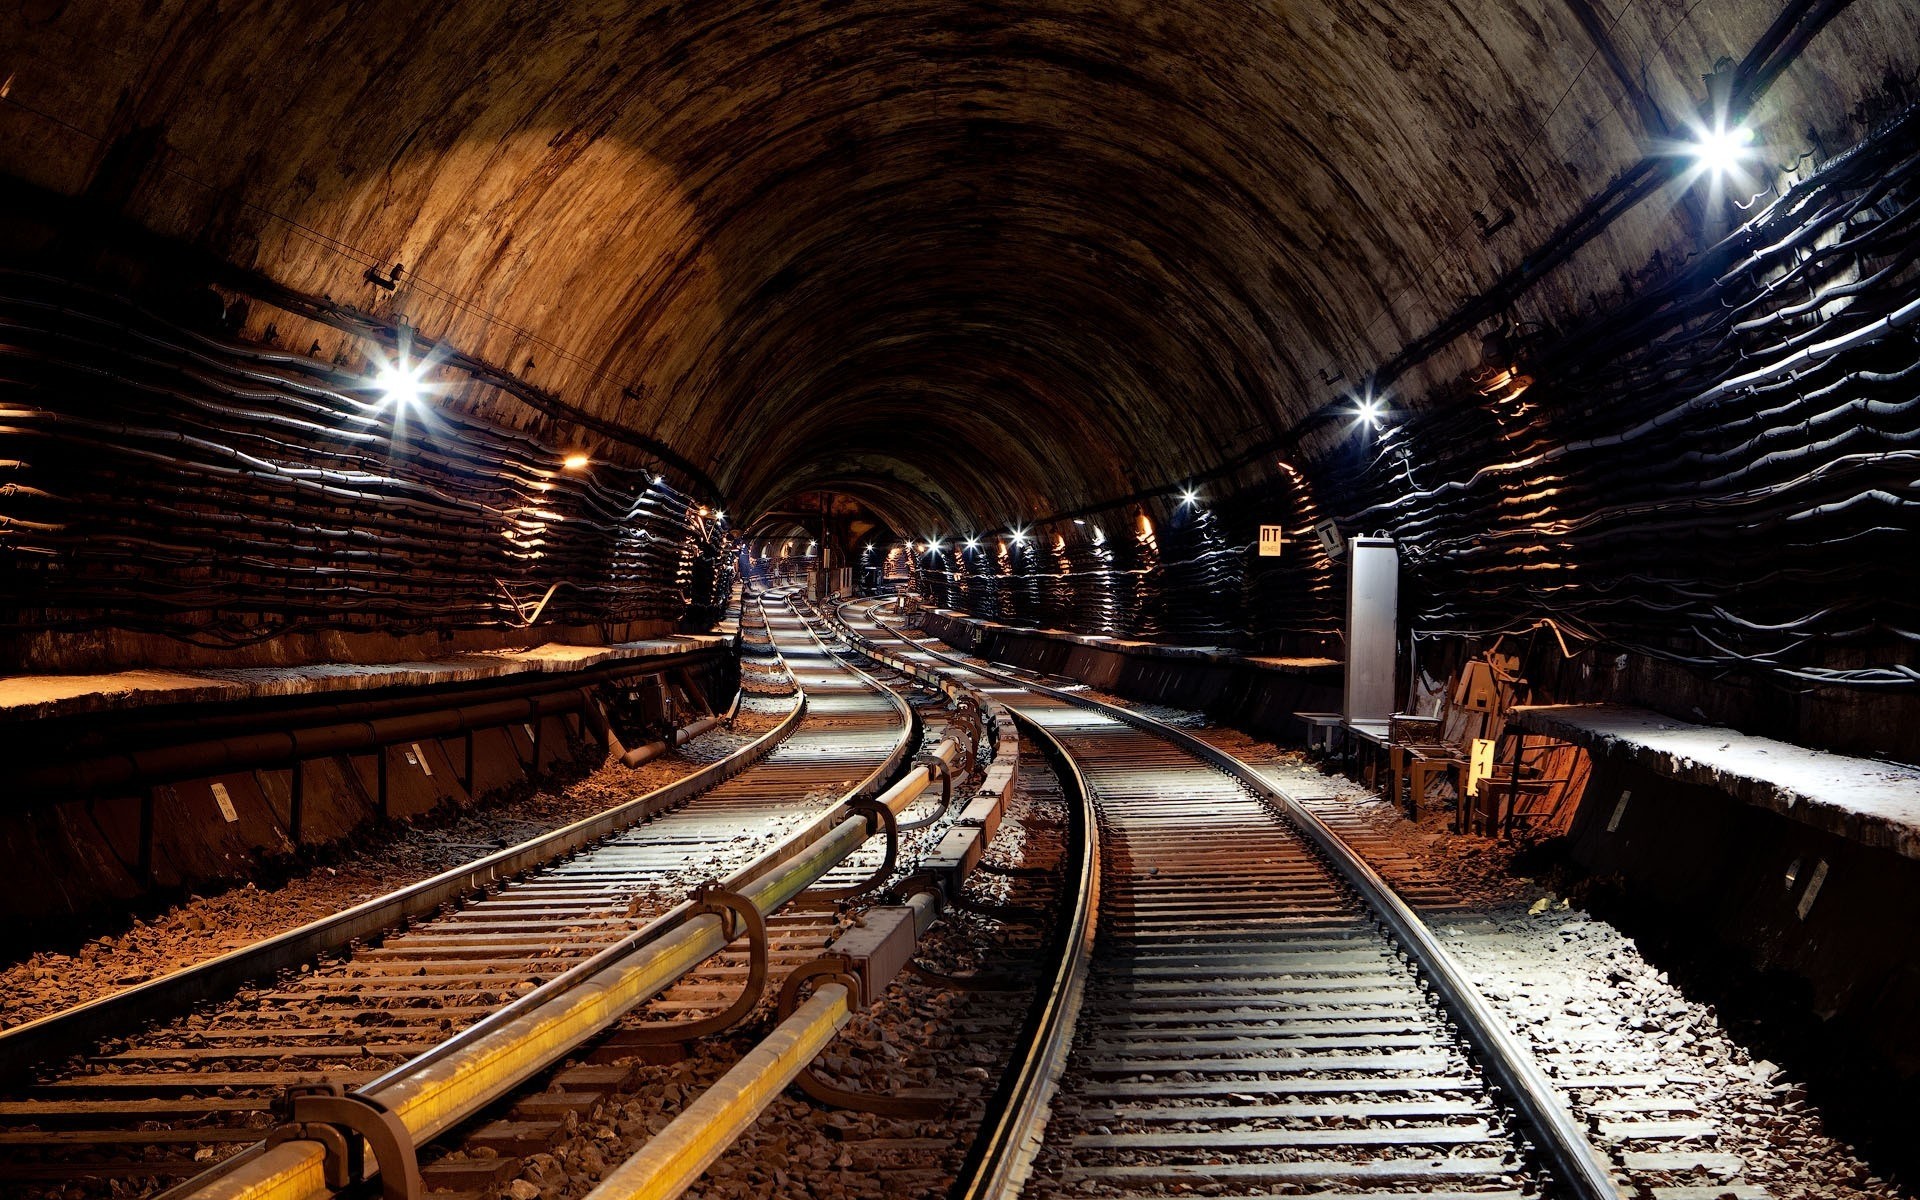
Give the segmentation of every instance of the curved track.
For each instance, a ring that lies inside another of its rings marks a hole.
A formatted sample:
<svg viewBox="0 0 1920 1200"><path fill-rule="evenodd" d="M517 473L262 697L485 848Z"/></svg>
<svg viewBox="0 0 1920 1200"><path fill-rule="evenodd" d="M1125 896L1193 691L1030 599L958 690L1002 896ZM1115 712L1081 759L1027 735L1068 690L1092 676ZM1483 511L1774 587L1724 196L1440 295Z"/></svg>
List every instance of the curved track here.
<svg viewBox="0 0 1920 1200"><path fill-rule="evenodd" d="M1485 1024L1484 1001L1434 967L1410 914L1365 868L1336 870L1338 840L1312 817L1289 815L1222 758L1145 723L923 646L874 618L875 604L844 608L853 633L919 667L967 678L1050 738L1083 781L1098 811L1102 852L1096 928L1070 1048L1059 1038L1052 1112L1013 1122L957 1196L1011 1197L1024 1177L1028 1197L1153 1195L1205 1186L1236 1190L1438 1197L1519 1197L1547 1184L1549 1192L1583 1197L1616 1196L1606 1165L1529 1073L1534 1067Z"/></svg>
<svg viewBox="0 0 1920 1200"><path fill-rule="evenodd" d="M674 913L688 889L706 879L752 869L774 847L837 811L845 795L873 791L904 758L915 732L908 707L873 681L835 660L790 611L769 602L768 634L806 697L800 724L759 763L687 804L407 930L175 1022L127 1036L69 1064L52 1064L37 1082L0 1103L0 1189L12 1196L40 1184L53 1193L78 1182L91 1194L138 1195L201 1170L259 1139L275 1122L268 1109L285 1086L322 1081L377 1091L383 1079L399 1079L574 980L591 967L634 946L636 932Z"/></svg>

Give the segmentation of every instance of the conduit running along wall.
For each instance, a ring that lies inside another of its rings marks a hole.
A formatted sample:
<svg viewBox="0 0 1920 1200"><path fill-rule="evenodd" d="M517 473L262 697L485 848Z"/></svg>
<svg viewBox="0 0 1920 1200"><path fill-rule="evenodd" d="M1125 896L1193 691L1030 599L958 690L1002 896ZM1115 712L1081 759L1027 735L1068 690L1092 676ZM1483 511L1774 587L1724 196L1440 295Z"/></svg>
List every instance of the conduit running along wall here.
<svg viewBox="0 0 1920 1200"><path fill-rule="evenodd" d="M1601 692L1652 705L1679 699L1669 677L1641 684L1611 677L1620 650L1684 667L1700 680L1686 701L1713 706L1707 716L1822 742L1858 722L1861 750L1893 751L1905 708L1881 706L1881 720L1841 701L1831 717L1797 716L1764 697L1802 693L1811 685L1888 694L1920 691L1920 543L1913 514L1920 506L1920 269L1920 115L1910 112L1808 176L1731 236L1683 266L1654 261L1627 295L1566 329L1523 327L1490 342L1484 367L1415 406L1396 399L1382 434L1359 430L1309 472L1312 501L1333 512L1345 532L1384 532L1401 546L1410 619L1416 638L1488 639L1535 630L1548 617L1570 654L1596 648L1552 694L1570 700ZM988 588L962 589L949 556L914 556L920 591L939 605L1089 632L1131 632L1103 615L1121 571L1075 569L1090 547L1066 525L1037 531ZM1334 592L1312 579L1318 552L1296 542L1295 613L1279 615L1220 591L1210 601L1239 639L1278 620L1302 631L1323 627ZM1219 503L1243 515L1257 487ZM1228 543L1238 565L1253 562L1251 542ZM1311 510L1297 502L1279 509L1303 525ZM1127 509L1084 518L1112 527Z"/></svg>
<svg viewBox="0 0 1920 1200"><path fill-rule="evenodd" d="M0 271L0 433L8 447L0 524L0 629L15 636L111 626L163 633L209 647L234 647L319 628L393 632L613 622L710 624L724 604L733 570L723 518L647 469L594 456L574 470L564 464L579 447L514 431L427 399L415 405L385 401L362 372L198 334L113 297L34 275Z"/></svg>

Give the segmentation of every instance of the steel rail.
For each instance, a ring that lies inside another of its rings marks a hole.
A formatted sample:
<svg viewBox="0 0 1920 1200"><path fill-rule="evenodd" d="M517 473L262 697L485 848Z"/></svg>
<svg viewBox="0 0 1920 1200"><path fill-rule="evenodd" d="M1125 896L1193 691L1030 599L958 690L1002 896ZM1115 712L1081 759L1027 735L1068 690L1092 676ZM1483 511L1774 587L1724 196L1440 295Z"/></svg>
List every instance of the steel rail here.
<svg viewBox="0 0 1920 1200"><path fill-rule="evenodd" d="M358 1088L355 1094L375 1101L396 1116L416 1145L424 1143L514 1090L732 942L731 919L696 911L689 899L438 1046ZM896 812L904 810L934 778L931 769L916 766L890 787L884 786L917 740L917 720L902 730L889 754L828 813L720 882L722 887L743 896L764 914L776 911L848 857L876 832L853 801L873 794ZM310 1200L332 1194L325 1181L325 1152L319 1143L296 1138L271 1147L260 1142L163 1194L166 1199L194 1196L198 1200ZM842 665L913 718L912 708L857 668ZM934 752L957 759L959 745L944 740ZM832 655L809 627L816 644Z"/></svg>
<svg viewBox="0 0 1920 1200"><path fill-rule="evenodd" d="M798 727L807 710L807 696L796 687L796 704L780 724L750 744L680 780L612 808L286 932L0 1033L0 1082L16 1081L40 1066L151 1021L182 1013L202 1003L438 909L441 905L553 861L673 807L729 779L763 759Z"/></svg>
<svg viewBox="0 0 1920 1200"><path fill-rule="evenodd" d="M775 728L724 758L645 795L315 921L128 988L0 1032L0 1085L18 1082L40 1066L159 1019L184 1013L198 1003L233 993L237 989L432 912L444 904L546 864L658 814L728 780L763 759L798 727L807 710L807 696L788 670L796 704Z"/></svg>
<svg viewBox="0 0 1920 1200"><path fill-rule="evenodd" d="M584 981L603 968L643 945L650 931L665 932L695 911L694 902L686 899L627 938L608 947L463 1030L427 1052L362 1086L363 1093L459 1053L503 1026ZM841 805L722 881L727 890L736 890L808 841L808 835L821 836L838 824L833 818L855 799L872 793L910 746L905 728L890 755L843 798ZM770 638L776 662L788 675L797 692L804 693L788 662ZM755 597L766 625L764 603Z"/></svg>
<svg viewBox="0 0 1920 1200"><path fill-rule="evenodd" d="M855 997L842 983L827 983L637 1151L606 1174L585 1200L675 1200L762 1115L779 1093L821 1053L852 1018L858 1004L874 1002L872 993ZM1032 1018L1065 1012L1068 1033L1062 1036L1054 1077L1064 1068L1073 1015L1078 1012L1078 982L1084 981L1094 925L1091 913L1082 909L1085 936L1073 941L1079 968L1077 980L1060 981L1042 995L1047 1001L1064 996L1066 1003L1035 1005ZM927 880L898 901L912 912L912 935L916 943L937 920L957 879L944 885ZM882 652L866 655L953 697L969 696L985 710L994 703L975 687ZM1001 738L988 776L1000 775L1001 786L983 785L981 795L999 806L1010 797L1019 743ZM1081 871L1091 870L1091 883L1083 881L1077 896L1098 898L1098 847L1089 860L1083 857ZM1085 847L1084 831L1092 827L1090 807L1073 813L1076 843ZM821 618L841 632L850 647L856 644L850 632L830 609ZM1085 806L1087 793L1083 787L1079 793Z"/></svg>
<svg viewBox="0 0 1920 1200"><path fill-rule="evenodd" d="M1308 837L1369 906L1430 982L1491 1074L1524 1120L1558 1180L1577 1200L1621 1200L1606 1159L1593 1145L1528 1050L1521 1046L1450 954L1413 911L1360 855L1321 819L1242 760L1181 729L1123 707L1028 680L936 650L873 617L877 627L936 660L1091 711L1098 712L1174 744L1237 779ZM987 1193L982 1196L1011 1197L1011 1192Z"/></svg>
<svg viewBox="0 0 1920 1200"><path fill-rule="evenodd" d="M1069 801L1071 845L1078 850L1071 868L1073 905L1070 918L1054 929L1053 974L1016 1035L1012 1070L1003 1075L989 1103L981 1133L975 1138L949 1192L950 1200L1011 1200L1023 1191L1050 1116L1052 1098L1068 1063L1098 931L1102 852L1098 819L1091 791L1078 762L1052 732L1032 719L1009 709L1010 715L1040 744L1053 764ZM894 655L846 625L836 607L832 617L845 636L891 666L919 679L938 680L944 687L963 686L942 674Z"/></svg>
<svg viewBox="0 0 1920 1200"><path fill-rule="evenodd" d="M1101 854L1099 825L1092 803L1092 792L1076 762L1050 730L1016 712L1013 716L1046 751L1070 797L1071 842L1077 845L1076 863L1070 868L1073 903L1070 918L1056 927L1057 949L1053 973L1017 1036L1014 1065L1002 1078L989 1102L987 1122L971 1147L949 1196L954 1200L985 1200L1018 1197L1030 1173L1050 1115L1052 1098L1065 1070L1085 993L1099 921Z"/></svg>

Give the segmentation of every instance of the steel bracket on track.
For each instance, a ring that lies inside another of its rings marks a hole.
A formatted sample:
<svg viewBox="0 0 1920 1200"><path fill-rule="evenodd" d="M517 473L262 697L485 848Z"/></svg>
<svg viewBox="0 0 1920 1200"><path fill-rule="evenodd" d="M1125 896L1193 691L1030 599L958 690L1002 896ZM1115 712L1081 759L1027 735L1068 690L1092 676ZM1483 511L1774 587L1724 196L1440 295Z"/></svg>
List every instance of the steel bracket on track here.
<svg viewBox="0 0 1920 1200"><path fill-rule="evenodd" d="M953 791L953 772L945 760L934 754L923 751L912 760L912 765L926 767L930 777L937 771L941 786L941 796L939 805L935 811L928 815L910 822L898 822L899 830L908 831L924 828L940 819L950 809Z"/></svg>
<svg viewBox="0 0 1920 1200"><path fill-rule="evenodd" d="M820 1103L839 1108L904 1119L925 1120L936 1118L946 1109L947 1100L928 1096L893 1096L855 1091L825 1082L808 1066L800 1071L793 1082L807 1095ZM837 982L848 989L850 1009L864 1007L868 1000L863 971L848 956L828 954L794 968L781 987L776 1008L776 1022L784 1022L800 1006L802 990L814 985Z"/></svg>
<svg viewBox="0 0 1920 1200"><path fill-rule="evenodd" d="M898 859L900 825L895 814L888 806L870 798L859 798L848 803L852 813L867 817L869 836L883 830L887 838L883 862L867 879L848 886L824 889L814 888L804 892L792 902L795 907L803 909L825 907L838 902L859 897L873 891L893 873Z"/></svg>
<svg viewBox="0 0 1920 1200"><path fill-rule="evenodd" d="M326 1185L339 1190L365 1179L365 1148L370 1148L379 1171L383 1200L419 1200L425 1194L412 1135L398 1117L376 1098L348 1091L339 1083L316 1083L290 1086L275 1106L284 1123L270 1133L265 1141L269 1147L293 1140L313 1141L324 1147Z"/></svg>
<svg viewBox="0 0 1920 1200"><path fill-rule="evenodd" d="M769 950L765 917L748 898L723 888L716 880L702 884L692 895L690 917L710 913L720 916L729 944L744 931L749 941L749 976L740 993L722 1012L684 1022L639 1025L623 1032L620 1039L627 1044L661 1045L688 1042L727 1031L751 1014L762 997L769 971ZM734 917L739 917L739 928L735 928Z"/></svg>
<svg viewBox="0 0 1920 1200"><path fill-rule="evenodd" d="M963 695L956 703L950 722L969 732L975 745L984 740L986 721L981 705L972 695Z"/></svg>

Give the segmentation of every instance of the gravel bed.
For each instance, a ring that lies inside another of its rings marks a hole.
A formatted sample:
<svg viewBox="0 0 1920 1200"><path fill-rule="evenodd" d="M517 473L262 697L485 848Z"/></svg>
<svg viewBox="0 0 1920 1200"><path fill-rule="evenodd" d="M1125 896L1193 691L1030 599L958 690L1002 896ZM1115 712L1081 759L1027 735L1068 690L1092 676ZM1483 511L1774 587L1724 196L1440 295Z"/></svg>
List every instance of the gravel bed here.
<svg viewBox="0 0 1920 1200"><path fill-rule="evenodd" d="M1445 909L1427 915L1488 998L1526 1039L1547 1072L1557 1077L1641 1073L1658 1080L1652 1089L1597 1089L1572 1092L1575 1113L1602 1129L1604 1122L1661 1116L1609 1108L1671 1098L1683 1106L1668 1115L1702 1123L1706 1132L1678 1140L1614 1142L1612 1149L1699 1157L1699 1167L1682 1171L1638 1169L1629 1178L1640 1195L1668 1186L1723 1188L1727 1198L1756 1187L1781 1200L1887 1200L1920 1194L1877 1176L1850 1146L1830 1135L1803 1082L1756 1052L1711 1004L1689 996L1643 954L1634 939L1521 871L1511 842L1449 832L1450 813L1436 809L1416 824L1369 790L1309 762L1304 755L1211 723L1194 710L1137 702L1087 687L1081 694L1128 707L1197 734L1266 771L1279 786L1300 795L1331 798L1372 833L1365 851L1383 875L1401 889L1440 889L1449 895ZM1739 1165L1715 1156L1738 1155Z"/></svg>
<svg viewBox="0 0 1920 1200"><path fill-rule="evenodd" d="M1415 824L1371 791L1306 759L1239 731L1210 725L1203 714L1168 706L1137 703L1088 687L1083 694L1121 704L1188 730L1266 770L1279 786L1301 795L1336 797L1380 840L1368 849L1381 873L1400 888L1440 887L1451 896L1448 911L1427 914L1487 997L1526 1037L1545 1069L1558 1077L1636 1072L1662 1081L1649 1091L1597 1090L1574 1093L1575 1112L1591 1122L1618 1121L1624 1114L1607 1106L1674 1098L1689 1105L1670 1114L1710 1125L1711 1133L1676 1141L1615 1143L1628 1151L1700 1155L1702 1167L1687 1172L1637 1170L1629 1177L1636 1188L1683 1186L1763 1189L1778 1200L1895 1200L1920 1196L1913 1188L1882 1178L1848 1145L1830 1134L1803 1081L1764 1056L1708 1002L1689 995L1645 955L1632 937L1525 873L1515 859L1523 847L1499 840L1449 832L1450 813L1437 809ZM1738 1155L1744 1166L1718 1161L1712 1155Z"/></svg>
<svg viewBox="0 0 1920 1200"><path fill-rule="evenodd" d="M953 1096L946 1115L932 1121L907 1120L825 1108L789 1088L685 1195L702 1200L759 1200L764 1197L929 1198L944 1197L976 1131L1032 992L960 992L905 974L874 1004L857 1013L820 1060L829 1082L877 1093L924 1090ZM498 1189L501 1200L576 1200L659 1131L771 1030L771 1013L764 1008L739 1033L699 1043L683 1063L642 1067L635 1090L612 1099L559 1143L524 1160L520 1174ZM992 863L1054 865L1062 850L1067 814L1038 748L1023 742L1021 766L1007 814L986 857ZM1034 949L1043 931L949 909L921 943L916 959L941 972L1004 971L1008 949ZM987 903L1042 904L1034 882L977 870L968 883L968 896Z"/></svg>
<svg viewBox="0 0 1920 1200"><path fill-rule="evenodd" d="M792 707L789 700L748 695L732 728L720 727L632 771L612 763L568 780L547 779L471 809L445 806L411 820L365 831L350 843L305 854L283 878L246 883L212 895L194 895L155 915L131 917L129 923L76 946L50 947L0 968L0 1028L14 1026L299 926L653 791L729 754L776 726Z"/></svg>
<svg viewBox="0 0 1920 1200"><path fill-rule="evenodd" d="M1637 1187L1671 1186L1759 1187L1780 1200L1888 1200L1917 1194L1879 1177L1849 1146L1829 1134L1802 1081L1753 1050L1710 1004L1689 996L1643 954L1634 939L1539 881L1518 873L1511 842L1447 832L1448 813L1435 811L1415 825L1373 793L1307 762L1300 753L1282 751L1232 730L1212 729L1206 739L1267 770L1282 788L1348 800L1390 853L1375 864L1397 887L1442 885L1465 908L1428 916L1486 996L1528 1040L1545 1070L1561 1078L1598 1074L1647 1073L1663 1081L1646 1091L1604 1090L1575 1093L1575 1113L1588 1121L1614 1122L1626 1115L1611 1106L1669 1097L1688 1106L1669 1115L1710 1124L1712 1132L1670 1142L1629 1142L1629 1151L1740 1156L1744 1169L1720 1164L1689 1172L1635 1171L1630 1180Z"/></svg>

